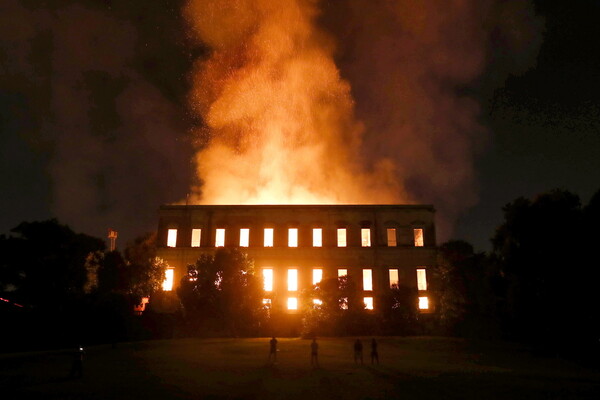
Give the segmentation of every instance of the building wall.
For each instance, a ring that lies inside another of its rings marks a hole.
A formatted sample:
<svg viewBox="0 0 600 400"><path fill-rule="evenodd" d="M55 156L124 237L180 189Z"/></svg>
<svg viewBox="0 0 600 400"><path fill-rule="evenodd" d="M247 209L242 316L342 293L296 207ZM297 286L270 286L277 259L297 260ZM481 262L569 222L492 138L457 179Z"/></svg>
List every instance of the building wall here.
<svg viewBox="0 0 600 400"><path fill-rule="evenodd" d="M158 256L166 260L170 267L174 268L174 289L187 271L187 265L195 263L201 254L214 254L217 229L225 229L225 247L235 247L240 245L240 228L249 229L249 246L244 249L255 262L257 268L274 268L274 287L273 294L277 302L273 307L285 308L284 300L293 293L287 292L287 269L296 267L299 271L299 291L312 285L312 268L323 268L323 278L338 277L338 268L345 268L361 288L363 269L373 269L373 291L364 292L365 296L376 296L379 291L389 287L389 268L398 269L400 285L417 288L416 270L421 267L426 269L434 264L436 243L433 206L426 205L238 205L224 206L162 206L159 211L158 242ZM298 247L288 247L288 228L298 228ZM272 228L274 233L273 247L264 247L264 228ZM347 247L338 247L337 228L345 228L347 233ZM322 247L313 247L313 228L322 228ZM361 245L361 229L370 229L371 247L365 247ZM200 247L191 247L192 229L201 229ZM178 230L175 247L167 247L169 228ZM387 229L395 229L397 245L392 247L388 245ZM415 246L414 229L423 229L423 246Z"/></svg>

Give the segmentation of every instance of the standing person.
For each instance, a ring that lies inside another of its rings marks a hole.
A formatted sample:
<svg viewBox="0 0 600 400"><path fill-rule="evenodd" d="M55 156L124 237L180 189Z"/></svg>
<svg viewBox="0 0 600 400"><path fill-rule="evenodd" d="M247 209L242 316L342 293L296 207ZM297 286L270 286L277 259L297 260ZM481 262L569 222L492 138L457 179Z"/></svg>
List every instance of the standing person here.
<svg viewBox="0 0 600 400"><path fill-rule="evenodd" d="M363 346L361 340L357 338L354 344L354 361L357 365L359 358L360 360L361 365L364 365L363 358Z"/></svg>
<svg viewBox="0 0 600 400"><path fill-rule="evenodd" d="M277 339L273 336L269 343L270 345L270 349L269 356L268 360L271 361L272 357L274 362L278 361L277 360L277 343L278 343Z"/></svg>
<svg viewBox="0 0 600 400"><path fill-rule="evenodd" d="M311 366L319 367L318 358L318 348L319 346L317 342L316 343L316 338L313 338L313 340L311 344Z"/></svg>
<svg viewBox="0 0 600 400"><path fill-rule="evenodd" d="M377 342L374 337L371 342L371 364L374 364L375 360L378 365L379 363L378 353L377 346L378 346Z"/></svg>
<svg viewBox="0 0 600 400"><path fill-rule="evenodd" d="M83 378L83 361L85 352L82 346L79 346L77 351L74 351L72 354L73 357L71 369L68 377L75 378Z"/></svg>

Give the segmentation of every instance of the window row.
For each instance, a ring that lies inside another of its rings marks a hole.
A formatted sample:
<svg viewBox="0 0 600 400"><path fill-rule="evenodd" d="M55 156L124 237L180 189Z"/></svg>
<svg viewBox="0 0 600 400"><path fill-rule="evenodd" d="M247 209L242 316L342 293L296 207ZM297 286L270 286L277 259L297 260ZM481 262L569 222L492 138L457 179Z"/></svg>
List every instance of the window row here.
<svg viewBox="0 0 600 400"><path fill-rule="evenodd" d="M287 310L294 311L299 309L299 301L298 297L287 297L286 302ZM418 308L421 310L429 310L429 300L427 296L418 296ZM374 297L363 297L364 309L369 310L374 310ZM344 299L340 299L340 309L348 309L347 301L344 301ZM263 299L263 303L265 307L271 307L271 299ZM314 306L319 307L322 303L322 301L318 299L313 299Z"/></svg>
<svg viewBox="0 0 600 400"><path fill-rule="evenodd" d="M272 292L274 287L274 272L273 268L262 268L263 286L264 291L268 292ZM298 272L298 268L289 268L287 271L287 291L298 291L299 285ZM373 291L373 269L362 269L362 289L365 291ZM426 268L416 268L417 290L422 291L427 290ZM165 273L165 279L162 286L164 291L172 291L174 280L174 268L168 268ZM389 287L391 288L399 286L399 278L398 269L388 269ZM314 268L312 271L312 285L318 284L323 278L323 268ZM339 277L348 276L348 270L340 267L337 271Z"/></svg>
<svg viewBox="0 0 600 400"><path fill-rule="evenodd" d="M297 291L299 286L298 272L298 268L289 268L287 271L287 291ZM273 268L262 268L263 281L264 283L263 289L267 292L273 291L274 285L274 272ZM362 269L362 291L373 291L373 269ZM427 290L426 268L416 268L417 289L421 291ZM399 276L398 269L388 269L388 280L390 288L399 287ZM323 278L323 268L312 268L312 285L318 284ZM348 270L343 268L337 269L338 277L348 276Z"/></svg>
<svg viewBox="0 0 600 400"><path fill-rule="evenodd" d="M323 232L322 228L312 228L312 247L323 247ZM241 228L239 231L239 247L250 247L250 228ZM264 228L263 235L263 247L274 247L274 228ZM287 236L288 247L298 247L298 228L289 228ZM225 247L225 241L226 229L222 228L216 228L214 247ZM424 246L424 237L422 228L417 228L413 230L413 246L420 247ZM337 228L337 247L347 247L347 228ZM361 247L371 247L371 228L361 228ZM395 247L398 245L396 230L395 228L387 228L387 247ZM167 247L176 247L178 230L176 229L168 229L167 234ZM194 228L191 234L191 247L200 247L202 230Z"/></svg>

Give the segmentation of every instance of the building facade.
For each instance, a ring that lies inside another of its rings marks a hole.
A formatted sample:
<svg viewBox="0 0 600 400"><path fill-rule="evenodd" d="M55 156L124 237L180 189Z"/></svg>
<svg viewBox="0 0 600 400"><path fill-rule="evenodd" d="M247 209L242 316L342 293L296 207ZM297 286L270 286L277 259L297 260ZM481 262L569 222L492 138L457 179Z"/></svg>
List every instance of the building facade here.
<svg viewBox="0 0 600 400"><path fill-rule="evenodd" d="M299 292L322 279L348 275L357 283L367 309L377 309L377 294L393 285L406 286L418 289L418 307L424 312L432 311L433 306L428 291L428 269L435 263L436 245L433 205L196 205L192 206L166 205L159 209L158 244L158 255L168 263L169 267L164 285L166 291L174 290L187 272L187 265L195 263L202 254L213 254L220 247L240 247L254 260L256 270L264 277L265 303L274 309L292 313L299 309Z"/></svg>

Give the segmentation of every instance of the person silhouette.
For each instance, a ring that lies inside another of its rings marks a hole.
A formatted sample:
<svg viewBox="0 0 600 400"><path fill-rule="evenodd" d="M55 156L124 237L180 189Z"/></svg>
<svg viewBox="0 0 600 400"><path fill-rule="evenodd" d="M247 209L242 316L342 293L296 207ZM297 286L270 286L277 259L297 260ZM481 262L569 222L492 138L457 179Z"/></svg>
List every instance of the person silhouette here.
<svg viewBox="0 0 600 400"><path fill-rule="evenodd" d="M318 358L318 348L319 346L317 342L316 343L316 338L313 338L313 340L310 347L311 347L311 366L319 367Z"/></svg>
<svg viewBox="0 0 600 400"><path fill-rule="evenodd" d="M374 337L371 342L371 364L374 364L375 360L378 365L379 363L378 353L377 346L378 346L377 342Z"/></svg>
<svg viewBox="0 0 600 400"><path fill-rule="evenodd" d="M269 341L270 347L269 357L268 359L270 362L272 358L275 363L277 360L277 343L278 343L277 339L273 336L271 340Z"/></svg>
<svg viewBox="0 0 600 400"><path fill-rule="evenodd" d="M75 378L83 378L83 361L85 352L82 346L79 346L77 350L72 353L72 357L73 356L71 369L68 377Z"/></svg>
<svg viewBox="0 0 600 400"><path fill-rule="evenodd" d="M363 347L362 343L359 338L354 343L354 361L356 365L360 359L361 366L362 365L364 365L363 358Z"/></svg>

